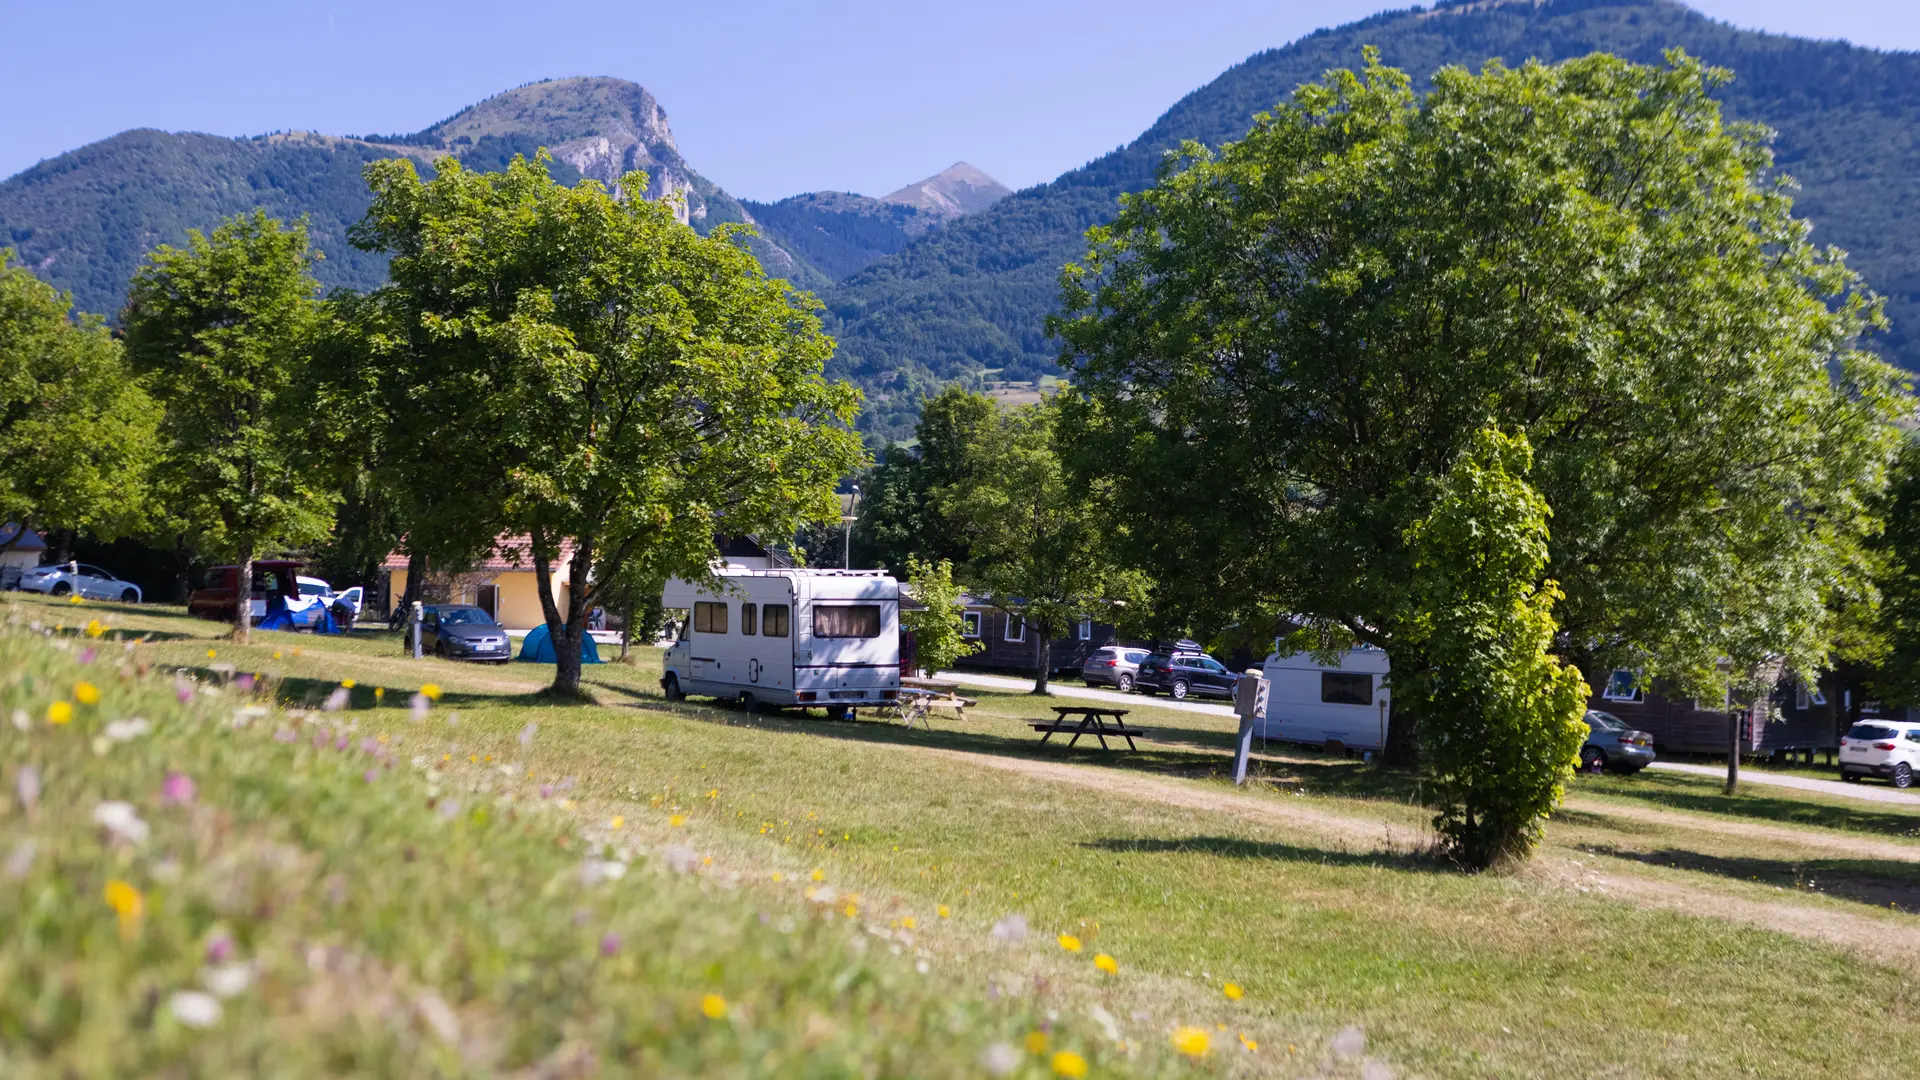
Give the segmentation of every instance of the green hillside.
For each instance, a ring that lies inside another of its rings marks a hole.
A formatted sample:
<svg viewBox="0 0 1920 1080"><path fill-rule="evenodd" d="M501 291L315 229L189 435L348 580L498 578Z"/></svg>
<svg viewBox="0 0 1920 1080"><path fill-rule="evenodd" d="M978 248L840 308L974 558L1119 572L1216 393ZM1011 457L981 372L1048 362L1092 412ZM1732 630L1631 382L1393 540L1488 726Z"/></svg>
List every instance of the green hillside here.
<svg viewBox="0 0 1920 1080"><path fill-rule="evenodd" d="M316 273L324 286L368 289L385 279L385 259L352 249L345 234L368 205L362 170L369 161L408 153L430 172L433 159L451 154L472 169L499 169L516 154L530 156L543 146L553 149L555 178L570 183L586 175L609 183L630 169L645 169L651 178L650 197L672 194L685 200L688 221L703 233L722 223L749 220L742 204L688 166L674 144L664 111L646 89L628 81L606 78L572 78L533 84L487 99L415 135L344 137L301 133L239 138L140 129L128 131L40 163L0 183L0 246L13 246L22 262L60 289L71 290L80 310L116 314L132 271L156 244L181 242L189 228L209 228L228 216L258 207L288 221L306 215L315 245L325 256ZM753 245L769 270L810 288L826 284L828 277L764 240Z"/></svg>
<svg viewBox="0 0 1920 1080"><path fill-rule="evenodd" d="M1920 371L1920 268L1904 255L1920 246L1920 222L1904 214L1920 190L1920 56L1736 30L1667 0L1549 0L1543 4L1471 5L1381 15L1255 55L1177 103L1135 142L1041 186L1020 192L981 213L962 218L847 280L827 296L841 348L836 372L878 388L883 378L902 388L991 368L1028 379L1048 369L1057 351L1044 332L1044 318L1054 307L1059 266L1083 253L1083 230L1109 217L1120 193L1150 186L1163 153L1189 138L1216 144L1243 135L1254 115L1329 68L1357 66L1364 45L1378 46L1386 61L1422 78L1446 64L1478 65L1487 58L1557 60L1603 50L1651 63L1674 45L1734 71L1737 79L1722 95L1732 115L1777 128L1778 165L1804 185L1797 208L1816 225L1816 237L1851 250L1853 263L1887 299L1894 328L1881 347L1902 365ZM882 400L869 422L907 413Z"/></svg>
<svg viewBox="0 0 1920 1080"><path fill-rule="evenodd" d="M799 258L838 281L898 251L941 219L917 208L850 193L818 192L789 197L776 203L744 202L746 207L767 237Z"/></svg>

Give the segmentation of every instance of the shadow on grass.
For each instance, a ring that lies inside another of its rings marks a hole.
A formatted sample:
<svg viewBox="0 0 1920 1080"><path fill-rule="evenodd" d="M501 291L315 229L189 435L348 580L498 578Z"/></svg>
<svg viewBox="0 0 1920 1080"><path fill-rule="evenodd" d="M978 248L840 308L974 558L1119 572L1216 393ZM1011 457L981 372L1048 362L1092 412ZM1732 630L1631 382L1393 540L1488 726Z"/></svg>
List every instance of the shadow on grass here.
<svg viewBox="0 0 1920 1080"><path fill-rule="evenodd" d="M1428 852L1350 852L1283 843L1214 836L1199 836L1174 839L1108 838L1083 842L1082 847L1123 854L1193 854L1242 859L1283 861L1339 866L1374 867L1424 873L1452 873L1457 869L1443 858Z"/></svg>
<svg viewBox="0 0 1920 1080"><path fill-rule="evenodd" d="M1801 824L1898 837L1920 838L1920 813L1881 808L1867 804L1847 805L1810 802L1772 794L1755 794L1745 790L1731 797L1709 788L1714 782L1679 774L1665 774L1648 770L1630 778L1579 778L1568 792L1624 799L1669 808L1733 817Z"/></svg>
<svg viewBox="0 0 1920 1080"><path fill-rule="evenodd" d="M1800 861L1718 856L1671 848L1649 851L1637 851L1602 845L1580 845L1584 851L1648 865L1674 868L1804 892L1812 892L1882 908L1908 912L1920 912L1920 865L1881 860L1855 859L1825 859Z"/></svg>

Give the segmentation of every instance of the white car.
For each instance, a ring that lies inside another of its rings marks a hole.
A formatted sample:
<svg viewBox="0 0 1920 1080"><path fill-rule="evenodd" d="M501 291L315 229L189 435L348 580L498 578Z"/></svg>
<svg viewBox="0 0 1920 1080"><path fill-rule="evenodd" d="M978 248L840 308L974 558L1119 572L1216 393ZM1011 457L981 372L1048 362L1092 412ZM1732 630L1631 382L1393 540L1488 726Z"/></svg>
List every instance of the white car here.
<svg viewBox="0 0 1920 1080"><path fill-rule="evenodd" d="M76 593L84 598L135 603L141 602L142 592L138 586L120 579L100 568L86 564L62 563L28 569L22 573L18 586L20 590L41 592L58 598Z"/></svg>
<svg viewBox="0 0 1920 1080"><path fill-rule="evenodd" d="M337 594L328 582L314 577L295 576L300 598L289 602L289 611L297 613L306 611L318 604L332 612L336 622L349 626L360 614L363 601L363 589L357 585Z"/></svg>
<svg viewBox="0 0 1920 1080"><path fill-rule="evenodd" d="M1840 741L1839 760L1842 779L1854 783L1864 776L1874 776L1886 779L1896 788L1908 788L1920 774L1920 726L1910 722L1883 720L1868 720L1855 724Z"/></svg>

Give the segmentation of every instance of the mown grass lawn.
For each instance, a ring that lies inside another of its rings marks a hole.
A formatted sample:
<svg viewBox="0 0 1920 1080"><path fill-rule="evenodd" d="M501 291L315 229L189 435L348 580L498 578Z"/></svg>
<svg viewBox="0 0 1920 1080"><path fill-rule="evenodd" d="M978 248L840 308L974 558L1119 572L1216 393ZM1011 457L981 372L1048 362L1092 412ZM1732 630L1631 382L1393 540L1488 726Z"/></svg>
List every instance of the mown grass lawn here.
<svg viewBox="0 0 1920 1080"><path fill-rule="evenodd" d="M765 716L658 697L658 653L588 669L596 703L555 704L535 693L551 672L531 665L479 668L401 658L397 640L380 633L346 640L263 634L245 648L214 639L223 628L160 611L22 601L11 619L76 627L93 617L150 640L133 651L156 672L227 665L266 676L283 699L316 707L349 678L351 708L324 717L431 769L412 777L469 806L509 806L542 823L535 844L565 869L582 858L553 837L686 853L699 871L646 877L649 889L689 889L758 956L756 912L814 927L823 951L842 959L849 924L913 936L912 950L868 949L908 973L906 996L879 995L901 1014L834 1045L830 1060L877 1062L872 1071L926 1076L978 1066L981 1048L1049 1023L1101 1070L1179 1069L1168 1034L1183 1024L1209 1033L1209 1067L1268 1076L1360 1068L1360 1060L1327 1060L1335 1033L1356 1026L1379 1063L1403 1075L1909 1075L1911 1049L1884 1035L1920 1023L1920 991L1896 958L1628 899L1559 871L1604 866L1606 877L1911 939L1917 920L1884 902L1914 895L1919 847L1897 808L1795 810L1713 799L1684 783L1577 779L1574 804L1533 869L1510 875L1464 876L1422 854L1426 817L1414 782L1334 758L1275 752L1245 792L1225 781L1232 721L1144 706L1131 717L1156 733L1139 755L1040 746L1023 719L1043 714L1045 701L987 691L965 720L934 718L932 733L879 723ZM1780 859L1781 837L1742 835L1742 822L1793 830L1790 856L1854 883L1846 890L1805 889L1745 871ZM510 872L488 905L493 913L546 909L533 874ZM628 1004L686 998L699 989L693 961L633 990ZM360 878L418 882L388 843L356 858ZM380 945L415 971L423 923L398 919ZM672 1051L744 1062L741 1048L676 1038L661 1024ZM797 1055L808 1024L796 1010L765 1043ZM839 916L808 916L814 871L831 887ZM444 688L438 704L418 719L406 700L427 681ZM930 1062L920 1070L879 1052L889 1039ZM1888 845L1872 854L1822 846L1822 836ZM1032 928L1024 944L997 942L1013 915ZM423 803L409 811L424 830L443 827ZM744 965L749 986L768 979L769 965L750 961ZM1116 957L1117 976L1094 970L1094 953ZM1023 1053L1023 1067L1044 1073L1048 1059ZM91 772L123 754L74 761ZM1077 954L1054 944L1060 933L1080 940Z"/></svg>

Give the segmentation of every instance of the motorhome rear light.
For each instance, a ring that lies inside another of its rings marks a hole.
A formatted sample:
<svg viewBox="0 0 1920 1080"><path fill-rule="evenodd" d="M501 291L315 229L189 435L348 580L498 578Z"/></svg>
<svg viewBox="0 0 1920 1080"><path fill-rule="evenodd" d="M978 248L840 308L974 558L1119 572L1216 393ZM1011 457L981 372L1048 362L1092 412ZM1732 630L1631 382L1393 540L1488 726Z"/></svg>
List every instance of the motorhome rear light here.
<svg viewBox="0 0 1920 1080"><path fill-rule="evenodd" d="M897 691L892 689L884 689L879 692L879 697L883 699L892 699L896 697Z"/></svg>
<svg viewBox="0 0 1920 1080"><path fill-rule="evenodd" d="M804 691L798 693L796 696L799 701L807 702L814 701L817 695L812 691Z"/></svg>

